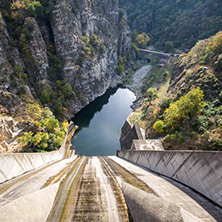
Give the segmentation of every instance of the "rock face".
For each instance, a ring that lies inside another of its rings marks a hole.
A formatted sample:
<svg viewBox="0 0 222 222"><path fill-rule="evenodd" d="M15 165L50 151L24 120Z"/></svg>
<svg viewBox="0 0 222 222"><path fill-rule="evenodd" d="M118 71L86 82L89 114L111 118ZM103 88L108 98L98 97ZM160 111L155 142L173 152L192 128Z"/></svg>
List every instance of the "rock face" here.
<svg viewBox="0 0 222 222"><path fill-rule="evenodd" d="M19 126L18 122L14 121L12 117L8 117L0 116L0 153L4 153L17 152L21 150L22 146L18 141L18 137L22 131L23 129L19 127Z"/></svg>
<svg viewBox="0 0 222 222"><path fill-rule="evenodd" d="M16 64L22 65L23 63L19 56L19 52L18 52L17 48L10 47L10 43L8 43L12 40L9 34L5 23L3 19L0 19L1 22L0 27L0 90L5 91L17 92L17 90L11 88L12 82L10 78L10 74L13 73L14 70L12 65L10 61L12 60L12 56L10 55L13 55L13 58Z"/></svg>
<svg viewBox="0 0 222 222"><path fill-rule="evenodd" d="M125 11L121 11L119 15L119 31L118 48L118 54L121 55L127 55L129 53L131 42L131 38L130 29L128 25L127 24L127 13ZM123 13L121 16L121 12Z"/></svg>
<svg viewBox="0 0 222 222"><path fill-rule="evenodd" d="M37 79L46 79L48 75L47 76L47 71L49 67L48 60L46 43L45 43L41 32L37 22L34 18L26 18L25 24L32 30L31 35L32 37L30 43L31 54L34 59L39 71Z"/></svg>
<svg viewBox="0 0 222 222"><path fill-rule="evenodd" d="M75 113L88 103L104 93L109 86L115 73L115 69L117 64L118 48L121 48L121 53L125 53L130 45L129 41L123 43L124 35L128 35L128 29L126 28L119 29L119 15L118 2L113 0L111 1L107 0L102 2L98 0L94 1L89 1L83 0L79 1L67 0L63 0L58 2L52 15L52 27L56 49L58 54L62 57L64 64L63 71L63 75L71 85L75 94L72 103L71 101L70 111Z"/></svg>

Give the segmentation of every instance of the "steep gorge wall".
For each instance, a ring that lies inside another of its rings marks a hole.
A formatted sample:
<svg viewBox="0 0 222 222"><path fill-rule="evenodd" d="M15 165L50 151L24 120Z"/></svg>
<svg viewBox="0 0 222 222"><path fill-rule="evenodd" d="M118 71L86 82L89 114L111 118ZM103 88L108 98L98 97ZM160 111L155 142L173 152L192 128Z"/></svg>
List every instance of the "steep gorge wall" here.
<svg viewBox="0 0 222 222"><path fill-rule="evenodd" d="M123 52L127 51L130 45L130 42L120 42L118 38L122 39L122 35L128 35L128 28L120 30L118 24L119 14L118 1L110 0L101 1L97 0L92 1L80 0L82 1L64 0L58 2L52 14L52 29L57 53L61 56L64 63L63 71L63 75L71 85L75 93L68 111L74 112L74 113L78 111L86 104L105 93L106 89L110 86L115 74L115 69L117 65L118 47L121 47ZM89 37L89 42L83 39L88 35Z"/></svg>
<svg viewBox="0 0 222 222"><path fill-rule="evenodd" d="M111 84L115 84L116 75L115 71L117 64L118 55L124 55L129 51L130 45L130 32L126 22L120 26L119 23L119 12L118 1L114 0L107 0L103 1L95 0L62 0L56 2L47 21L37 16L31 17L25 17L23 22L20 23L22 33L16 33L13 29L13 22L11 22L4 16L0 18L0 90L4 91L8 91L15 94L28 94L38 99L41 93L44 88L48 89L51 87L54 92L53 99L56 100L59 96L59 90L56 84L56 80L65 78L67 82L71 84L73 93L66 106L68 110L68 114L75 113L99 96L105 93ZM52 58L48 55L51 53L60 58L63 65L61 72L52 67ZM52 53L49 50L50 43L57 51ZM7 10L2 8L0 4L0 10ZM50 101L52 107L54 101Z"/></svg>

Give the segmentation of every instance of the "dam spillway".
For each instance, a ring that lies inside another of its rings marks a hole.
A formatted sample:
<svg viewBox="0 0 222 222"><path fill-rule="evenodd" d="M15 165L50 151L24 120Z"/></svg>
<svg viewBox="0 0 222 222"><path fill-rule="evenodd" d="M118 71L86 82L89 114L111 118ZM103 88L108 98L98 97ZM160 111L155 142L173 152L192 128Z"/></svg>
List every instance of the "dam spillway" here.
<svg viewBox="0 0 222 222"><path fill-rule="evenodd" d="M221 221L222 215L221 200L222 196L220 191L222 190L221 173L222 166L221 161L221 152L211 152L211 162L208 161L207 152L202 152L199 156L188 150L187 155L191 157L196 166L203 169L202 175L203 179L200 184L204 184L206 194L210 193L216 198L219 205L206 198L191 188L199 183L196 178L200 178L200 170L189 170L186 176L192 184L188 187L181 183L181 178L177 177L178 173L173 173L175 178L166 174L177 162L186 163L187 169L190 168L186 156L182 152L177 155L165 151L139 151L123 150L118 152L118 156L84 156L76 155L74 151L69 149L72 136L76 128L71 123L62 146L58 151L36 154L32 153L4 154L0 155L0 221L9 222L15 221L19 222L68 221L101 221L105 222L128 221L148 222L159 221ZM127 145L129 138L122 133ZM156 158L149 158L151 152ZM131 128L137 133L137 128ZM186 173L180 173L181 177ZM173 154L174 158L170 158Z"/></svg>
<svg viewBox="0 0 222 222"><path fill-rule="evenodd" d="M187 187L176 182L156 174L115 156L103 157L89 157L73 155L72 156L45 167L29 174L23 175L17 179L1 184L0 189L0 221L54 221L109 221L111 222L122 221L220 221L222 210L214 204L202 196Z"/></svg>

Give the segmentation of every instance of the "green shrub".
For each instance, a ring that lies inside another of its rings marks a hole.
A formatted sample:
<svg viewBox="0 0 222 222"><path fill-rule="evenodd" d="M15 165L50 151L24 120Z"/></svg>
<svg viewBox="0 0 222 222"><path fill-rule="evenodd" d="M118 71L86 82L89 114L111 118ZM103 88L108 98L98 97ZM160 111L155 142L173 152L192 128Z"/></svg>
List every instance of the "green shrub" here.
<svg viewBox="0 0 222 222"><path fill-rule="evenodd" d="M96 36L93 32L90 38L90 44L94 46L95 47L97 47L99 44L98 38L97 35Z"/></svg>
<svg viewBox="0 0 222 222"><path fill-rule="evenodd" d="M54 146L58 148L62 145L63 141L63 138L61 137L56 137L56 141L54 142Z"/></svg>
<svg viewBox="0 0 222 222"><path fill-rule="evenodd" d="M164 124L162 120L158 120L158 122L157 120L153 126L154 130L158 133L160 133L164 132Z"/></svg>
<svg viewBox="0 0 222 222"><path fill-rule="evenodd" d="M51 100L51 94L47 89L43 89L40 95L40 101L44 104L46 104L50 102Z"/></svg>
<svg viewBox="0 0 222 222"><path fill-rule="evenodd" d="M70 84L68 83L67 83L61 87L62 92L66 99L67 97L67 99L70 98L72 95L72 88Z"/></svg>
<svg viewBox="0 0 222 222"><path fill-rule="evenodd" d="M124 72L124 66L122 65L118 65L116 69L117 74L123 74Z"/></svg>
<svg viewBox="0 0 222 222"><path fill-rule="evenodd" d="M59 128L59 123L57 119L47 119L45 123L47 129L50 133L54 133L56 128Z"/></svg>
<svg viewBox="0 0 222 222"><path fill-rule="evenodd" d="M219 70L221 70L222 68L222 55L221 53L218 57L217 61L215 63L216 68Z"/></svg>
<svg viewBox="0 0 222 222"><path fill-rule="evenodd" d="M84 97L82 100L83 105L86 105L87 103L87 99Z"/></svg>
<svg viewBox="0 0 222 222"><path fill-rule="evenodd" d="M213 142L214 149L219 150L221 150L222 152L222 139L217 137L213 137L212 140L212 144Z"/></svg>
<svg viewBox="0 0 222 222"><path fill-rule="evenodd" d="M183 143L184 142L184 138L182 134L183 133L179 133L177 132L173 134L167 134L164 139L166 142L170 142L174 141L175 142L176 141L180 143Z"/></svg>
<svg viewBox="0 0 222 222"><path fill-rule="evenodd" d="M76 64L80 66L82 66L86 57L85 53L82 52L78 58L77 59Z"/></svg>

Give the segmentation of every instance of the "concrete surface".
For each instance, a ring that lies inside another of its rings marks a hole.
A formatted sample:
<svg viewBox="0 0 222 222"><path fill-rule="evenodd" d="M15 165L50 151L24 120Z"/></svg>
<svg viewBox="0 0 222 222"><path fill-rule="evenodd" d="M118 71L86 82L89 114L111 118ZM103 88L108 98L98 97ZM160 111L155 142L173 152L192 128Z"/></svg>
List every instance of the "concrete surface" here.
<svg viewBox="0 0 222 222"><path fill-rule="evenodd" d="M101 158L95 157L80 157L71 171L64 180L59 189L56 200L47 220L47 222L66 221L96 221L107 222L105 221L116 222L129 221L128 218L127 208L123 196L119 187L115 180Z"/></svg>
<svg viewBox="0 0 222 222"><path fill-rule="evenodd" d="M35 172L28 173L23 176L17 178L13 180L11 180L0 185L0 212L3 212L2 211L1 207L9 203L14 200L19 198L25 195L36 192L38 190L40 190L49 179L55 176L61 171L65 168L76 159L76 155L71 158L63 160L41 169Z"/></svg>
<svg viewBox="0 0 222 222"><path fill-rule="evenodd" d="M222 152L205 152L183 151L132 151L122 150L117 152L117 155L122 158L128 160L152 170L156 172L176 180L194 189L210 199L222 207Z"/></svg>
<svg viewBox="0 0 222 222"><path fill-rule="evenodd" d="M188 212L186 212L182 210L178 206L171 202L169 202L160 197L150 194L147 193L126 183L122 183L123 191L127 204L134 219L134 222L145 222L150 221L154 222L158 221L165 222L165 221L176 222L184 221L191 222L198 222L203 221Z"/></svg>
<svg viewBox="0 0 222 222"><path fill-rule="evenodd" d="M59 186L59 183L57 183L44 189L38 190L35 192L26 195L14 200L0 208L0 221L5 222L41 222L45 221L52 206Z"/></svg>
<svg viewBox="0 0 222 222"><path fill-rule="evenodd" d="M58 151L53 151L55 152L45 153L32 153L34 154L28 153L5 154L1 154L0 157L1 166L0 169L0 183L22 174L28 171L34 170L51 162L53 162L57 160L62 159L63 155Z"/></svg>
<svg viewBox="0 0 222 222"><path fill-rule="evenodd" d="M0 221L9 222L13 221L20 222L33 221L37 222L50 221L54 222L59 221L111 221L129 221L127 210L127 205L133 217L134 221L183 221L187 222L198 221L212 222L217 220L222 214L222 210L217 208L206 199L191 190L187 193L184 192L170 181L158 176L151 172L122 159L114 156L108 157L82 157L72 156L71 158L56 162L42 169L36 171L36 173L31 172L23 177L14 179L0 185ZM205 204L205 209L194 198ZM192 192L192 198L189 196Z"/></svg>
<svg viewBox="0 0 222 222"><path fill-rule="evenodd" d="M184 185L176 186L173 182L166 179L140 167L120 158L113 156L109 157L110 158L143 181L150 187L157 196L163 199L162 203L164 206L168 202L175 205L180 208L181 213L184 221L189 221L189 219L194 218L193 222L194 221L221 221L222 215L222 208L217 207L217 206L199 194L188 188ZM128 186L129 190L124 192L124 185L123 188L123 193L127 195L132 201L136 201L140 205L145 201L143 193L138 193L136 189L133 195L133 190ZM154 207L155 205L155 198L158 204L160 200L153 197L149 197L150 201L153 201ZM153 215L158 213L158 207L157 204L154 208ZM146 212L150 212L153 206L149 206ZM122 180L120 178L118 183L122 184ZM167 221L172 221L168 219ZM127 198L126 200L128 205ZM182 191L185 190L186 192ZM185 189L182 188L185 187Z"/></svg>
<svg viewBox="0 0 222 222"><path fill-rule="evenodd" d="M164 149L160 140L158 139L148 139L146 140L133 140L133 142L131 148L133 150L164 150Z"/></svg>

